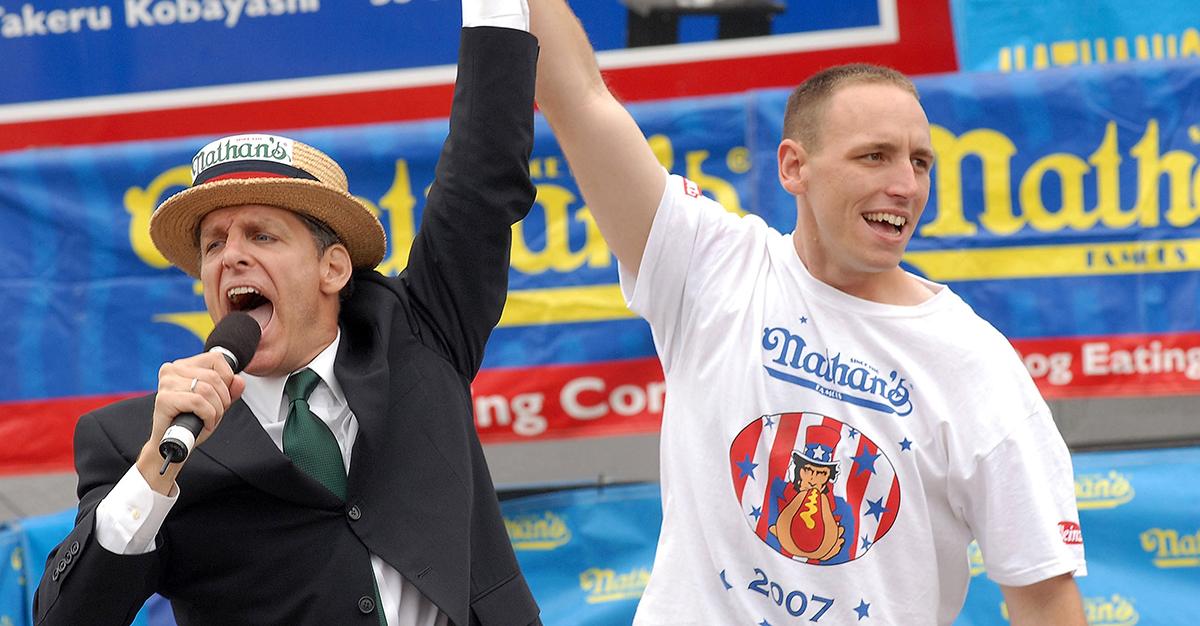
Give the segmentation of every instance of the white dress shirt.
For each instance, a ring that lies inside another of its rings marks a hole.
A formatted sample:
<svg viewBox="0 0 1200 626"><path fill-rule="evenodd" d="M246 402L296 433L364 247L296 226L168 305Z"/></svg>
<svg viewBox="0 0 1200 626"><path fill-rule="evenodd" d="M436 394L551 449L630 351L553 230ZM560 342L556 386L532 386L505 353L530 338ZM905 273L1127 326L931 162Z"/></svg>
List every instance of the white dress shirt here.
<svg viewBox="0 0 1200 626"><path fill-rule="evenodd" d="M164 496L152 490L134 465L98 506L96 516L96 540L110 552L121 554L141 554L156 549L154 538L179 495L179 487L174 485L171 496ZM321 377L308 400L311 411L327 425L337 440L347 472L351 463L351 454L358 431L357 419L351 410L333 371L335 357L340 340L340 329L336 339L306 366ZM436 606L396 570L373 553L371 561L382 604L389 626L446 626L448 619ZM241 398L279 449L283 451L283 434L289 403L283 392L287 377L260 377L242 374L247 386Z"/></svg>

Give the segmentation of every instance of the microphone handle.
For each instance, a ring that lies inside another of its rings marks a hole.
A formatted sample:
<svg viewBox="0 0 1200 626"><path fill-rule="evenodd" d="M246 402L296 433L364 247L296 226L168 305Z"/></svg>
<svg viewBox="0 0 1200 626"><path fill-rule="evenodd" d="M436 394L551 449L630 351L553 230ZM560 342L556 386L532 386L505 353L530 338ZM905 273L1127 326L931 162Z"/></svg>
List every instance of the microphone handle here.
<svg viewBox="0 0 1200 626"><path fill-rule="evenodd" d="M165 433L160 443L159 451L164 461L159 474L163 476L171 463L180 463L186 460L195 446L196 440L203 428L203 422L196 414L189 412L183 412L173 418L172 423ZM238 371L237 362L228 350L220 346L215 346L208 351L220 353L234 370Z"/></svg>

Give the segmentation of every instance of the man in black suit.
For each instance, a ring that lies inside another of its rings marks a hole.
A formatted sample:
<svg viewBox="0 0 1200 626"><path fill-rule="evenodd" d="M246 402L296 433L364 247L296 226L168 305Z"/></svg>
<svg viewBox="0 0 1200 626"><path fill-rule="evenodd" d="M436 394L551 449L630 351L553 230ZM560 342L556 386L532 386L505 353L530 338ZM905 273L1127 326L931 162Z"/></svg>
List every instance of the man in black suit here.
<svg viewBox="0 0 1200 626"><path fill-rule="evenodd" d="M157 591L170 600L180 625L288 624L426 626L539 624L538 611L512 552L473 422L470 384L506 298L510 227L527 213L535 198L528 172L536 43L529 34L524 1L464 0L464 26L451 125L406 272L389 279L373 271L387 248L379 220L349 192L344 172L330 157L297 141L266 135L242 135L211 142L193 160L194 184L160 205L151 223L151 237L167 259L204 284L206 306L215 322L235 311L247 311L263 328L258 350L242 375L235 375L220 355L205 353L162 365L157 393L106 407L79 419L75 444L80 503L76 528L51 554L35 600L36 624L128 624L148 596ZM192 411L205 422L192 457L160 474L159 442L174 416Z"/></svg>

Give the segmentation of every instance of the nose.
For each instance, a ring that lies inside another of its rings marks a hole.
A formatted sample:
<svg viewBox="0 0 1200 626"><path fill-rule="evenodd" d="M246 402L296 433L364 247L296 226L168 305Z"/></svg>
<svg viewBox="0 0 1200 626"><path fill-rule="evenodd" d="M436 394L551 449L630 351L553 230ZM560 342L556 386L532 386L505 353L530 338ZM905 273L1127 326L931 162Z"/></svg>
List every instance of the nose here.
<svg viewBox="0 0 1200 626"><path fill-rule="evenodd" d="M920 190L919 174L915 171L915 167L910 161L902 161L896 165L891 173L886 191L890 197L909 199L916 197Z"/></svg>
<svg viewBox="0 0 1200 626"><path fill-rule="evenodd" d="M232 232L221 248L221 260L224 267L229 268L250 266L251 258L248 253L247 249L240 237L233 237Z"/></svg>

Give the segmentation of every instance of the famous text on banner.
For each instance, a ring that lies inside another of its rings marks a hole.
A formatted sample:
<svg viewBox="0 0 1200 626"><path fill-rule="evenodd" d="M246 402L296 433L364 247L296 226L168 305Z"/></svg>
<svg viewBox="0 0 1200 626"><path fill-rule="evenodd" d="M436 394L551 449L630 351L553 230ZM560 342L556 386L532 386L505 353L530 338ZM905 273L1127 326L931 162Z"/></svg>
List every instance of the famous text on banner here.
<svg viewBox="0 0 1200 626"><path fill-rule="evenodd" d="M1137 62L1200 58L1200 5L1176 0L1147 0L1135 3L1118 0L1091 0L1085 7L1071 0L1051 0L1043 2L997 2L985 0L951 0L957 47L961 67L966 70L1001 71L1005 72Z"/></svg>

